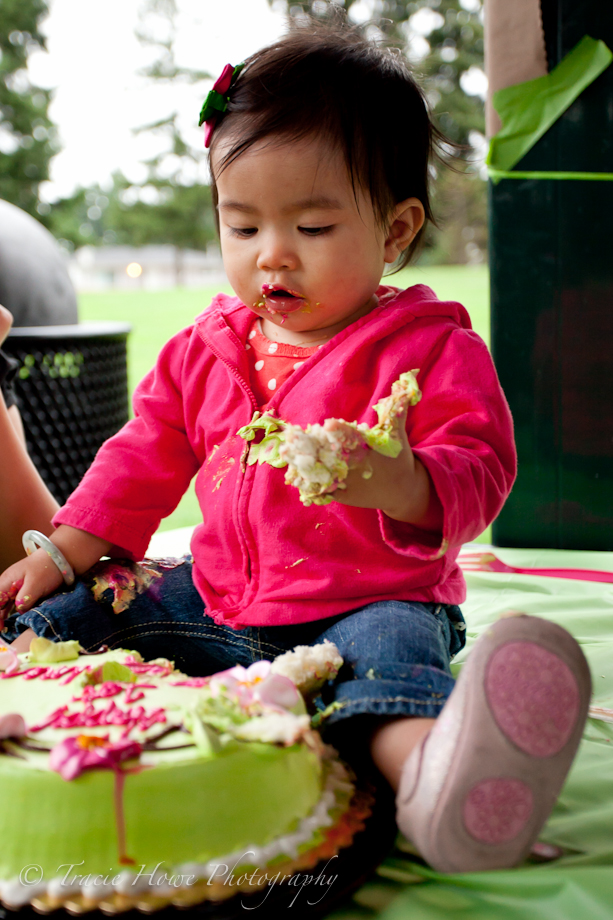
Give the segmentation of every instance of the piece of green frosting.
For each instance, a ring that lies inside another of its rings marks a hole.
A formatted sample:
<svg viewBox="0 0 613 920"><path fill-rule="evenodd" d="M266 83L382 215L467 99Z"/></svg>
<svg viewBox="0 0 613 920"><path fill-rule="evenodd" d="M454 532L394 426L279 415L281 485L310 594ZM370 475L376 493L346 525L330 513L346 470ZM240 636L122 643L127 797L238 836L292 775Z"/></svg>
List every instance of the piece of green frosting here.
<svg viewBox="0 0 613 920"><path fill-rule="evenodd" d="M78 641L72 640L56 642L40 637L36 637L31 642L29 650L30 654L30 658L31 662L52 663L77 659L79 656L80 646Z"/></svg>
<svg viewBox="0 0 613 920"><path fill-rule="evenodd" d="M116 661L107 661L99 667L85 675L85 683L90 684L100 684L108 681L133 683L137 681L137 677L135 673L126 666Z"/></svg>

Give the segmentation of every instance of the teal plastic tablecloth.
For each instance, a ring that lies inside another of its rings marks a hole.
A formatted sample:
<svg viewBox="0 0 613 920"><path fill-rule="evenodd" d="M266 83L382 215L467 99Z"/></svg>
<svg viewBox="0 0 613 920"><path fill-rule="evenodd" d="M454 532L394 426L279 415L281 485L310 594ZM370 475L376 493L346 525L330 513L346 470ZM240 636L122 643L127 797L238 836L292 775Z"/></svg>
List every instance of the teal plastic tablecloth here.
<svg viewBox="0 0 613 920"><path fill-rule="evenodd" d="M332 920L410 920L563 920L613 920L613 724L588 719L580 749L556 806L539 839L563 849L562 857L541 865L527 864L510 870L452 875L443 875L427 870L398 847L380 868L375 878L360 889L348 906L331 913ZM468 597L462 608L467 622L467 646L453 665L458 670L477 637L506 610L519 610L555 621L570 631L581 645L592 670L593 703L613 709L613 584L504 573L467 573ZM494 549L499 558L515 566L587 568L613 571L613 553Z"/></svg>

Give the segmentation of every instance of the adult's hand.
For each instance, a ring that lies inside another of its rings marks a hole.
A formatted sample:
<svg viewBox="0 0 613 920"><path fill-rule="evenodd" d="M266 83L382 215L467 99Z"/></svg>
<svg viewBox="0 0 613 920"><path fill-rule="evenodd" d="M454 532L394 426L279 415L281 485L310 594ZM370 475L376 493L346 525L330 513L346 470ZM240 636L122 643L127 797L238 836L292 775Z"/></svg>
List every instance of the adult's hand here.
<svg viewBox="0 0 613 920"><path fill-rule="evenodd" d="M5 306L0 305L0 346L4 342L11 328L13 321L13 317L9 310L4 307Z"/></svg>

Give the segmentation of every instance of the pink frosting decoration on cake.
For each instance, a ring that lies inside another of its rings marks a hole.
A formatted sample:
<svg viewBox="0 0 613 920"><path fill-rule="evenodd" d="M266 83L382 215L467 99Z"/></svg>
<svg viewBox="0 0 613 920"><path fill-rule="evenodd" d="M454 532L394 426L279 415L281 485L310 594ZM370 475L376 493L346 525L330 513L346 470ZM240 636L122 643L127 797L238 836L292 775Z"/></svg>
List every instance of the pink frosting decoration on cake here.
<svg viewBox="0 0 613 920"><path fill-rule="evenodd" d="M142 750L141 746L138 742L125 740L110 742L108 736L100 736L81 735L68 738L56 745L51 751L49 761L49 767L60 774L66 780L71 780L79 776L84 770L92 768L103 769L115 769L123 761L139 757Z"/></svg>
<svg viewBox="0 0 613 920"><path fill-rule="evenodd" d="M201 687L205 686L210 682L211 678L209 677L197 677L195 678L189 678L185 680L172 682L171 686L182 686Z"/></svg>
<svg viewBox="0 0 613 920"><path fill-rule="evenodd" d="M85 686L81 695L72 697L74 702L78 701L89 702L94 699L113 697L125 692L124 703L129 704L145 697L143 690L148 689L156 689L156 685L150 684L132 684L127 687L123 684L113 681L105 681L100 684Z"/></svg>
<svg viewBox="0 0 613 920"><path fill-rule="evenodd" d="M59 707L40 723L31 727L30 731L35 732L47 727L60 728L89 727L96 727L110 725L124 726L127 731L136 728L141 731L145 731L150 728L156 723L166 721L165 710L161 707L148 711L142 706L137 706L126 710L119 708L113 700L106 708L97 709L89 702L82 711L70 712L67 706Z"/></svg>
<svg viewBox="0 0 613 920"><path fill-rule="evenodd" d="M0 679L19 675L25 680L41 679L42 680L58 680L60 684L67 684L80 674L89 670L89 667L69 666L64 666L56 668L45 666L37 666L18 671L17 669L0 674Z"/></svg>
<svg viewBox="0 0 613 920"><path fill-rule="evenodd" d="M157 663L140 661L132 655L128 655L125 660L124 664L135 674L148 674L152 676L168 676L174 669L171 662L167 662L163 665Z"/></svg>
<svg viewBox="0 0 613 920"><path fill-rule="evenodd" d="M83 689L81 696L74 696L72 701L78 701L89 702L94 699L102 698L106 698L118 695L124 691L125 687L120 683L112 681L107 681L96 685L86 685Z"/></svg>

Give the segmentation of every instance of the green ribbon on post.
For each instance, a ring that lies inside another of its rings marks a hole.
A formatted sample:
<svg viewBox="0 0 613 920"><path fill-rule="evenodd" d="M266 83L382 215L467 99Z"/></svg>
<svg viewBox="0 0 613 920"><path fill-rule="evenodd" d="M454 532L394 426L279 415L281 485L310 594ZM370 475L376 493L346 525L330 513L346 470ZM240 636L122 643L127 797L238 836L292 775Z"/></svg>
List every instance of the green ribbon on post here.
<svg viewBox="0 0 613 920"><path fill-rule="evenodd" d="M549 74L497 91L493 96L493 104L502 122L502 128L491 140L486 161L490 177L496 184L501 178L530 179L574 179L598 181L613 179L613 173L602 173L555 171L511 171L515 165L536 143L578 97L613 61L613 54L603 41L584 36L580 41Z"/></svg>
<svg viewBox="0 0 613 920"><path fill-rule="evenodd" d="M613 180L613 173L570 171L515 171L500 170L489 167L488 174L496 184L502 178L518 179L561 180L600 181L609 181Z"/></svg>

